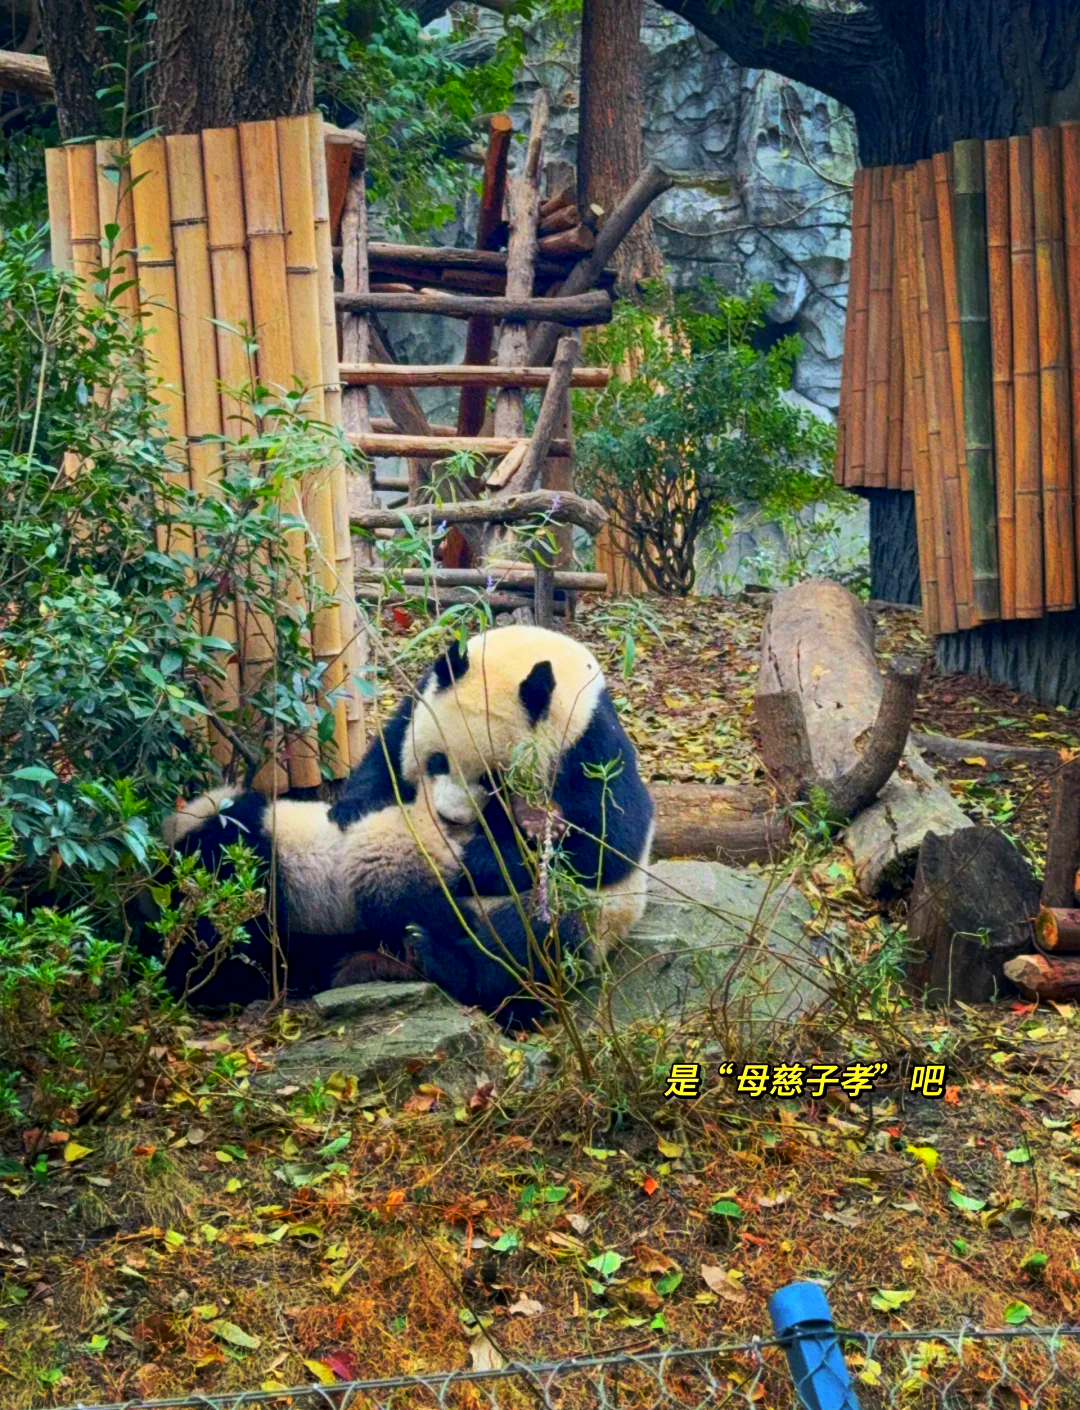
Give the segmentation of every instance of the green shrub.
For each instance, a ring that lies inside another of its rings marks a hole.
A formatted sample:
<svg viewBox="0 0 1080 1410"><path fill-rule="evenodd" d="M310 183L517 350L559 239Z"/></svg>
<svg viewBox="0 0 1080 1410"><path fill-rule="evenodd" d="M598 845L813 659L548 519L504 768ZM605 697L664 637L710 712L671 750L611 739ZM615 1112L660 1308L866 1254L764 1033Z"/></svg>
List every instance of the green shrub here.
<svg viewBox="0 0 1080 1410"><path fill-rule="evenodd" d="M620 304L611 325L588 341L589 360L619 366L628 360L637 370L629 382L614 378L600 398L575 397L581 488L599 499L627 540L629 555L652 589L665 594L684 595L694 587L694 549L705 525L730 520L737 505L754 501L779 514L836 495L831 476L834 430L785 400L799 339L785 336L766 351L755 350L751 339L774 296L766 285L757 286L744 298L724 294L708 281L695 293L678 297L671 311Z"/></svg>

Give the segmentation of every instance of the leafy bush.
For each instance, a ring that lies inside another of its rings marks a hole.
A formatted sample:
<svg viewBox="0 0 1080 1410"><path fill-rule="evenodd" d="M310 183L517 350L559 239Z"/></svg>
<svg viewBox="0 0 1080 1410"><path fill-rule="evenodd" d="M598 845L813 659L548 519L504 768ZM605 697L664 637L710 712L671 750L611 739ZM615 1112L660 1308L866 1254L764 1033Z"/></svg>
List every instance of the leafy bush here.
<svg viewBox="0 0 1080 1410"><path fill-rule="evenodd" d="M611 324L588 342L590 361L635 367L631 381L613 380L600 398L577 397L575 407L580 462L579 485L600 500L626 538L630 556L650 586L663 594L685 595L695 580L694 550L704 526L731 516L739 503L758 502L779 514L836 494L830 475L834 443L833 429L784 399L799 346L797 337L783 337L767 351L756 351L751 340L774 296L766 285L755 286L745 298L725 294L707 282L698 292L679 297L670 313L623 303Z"/></svg>
<svg viewBox="0 0 1080 1410"><path fill-rule="evenodd" d="M222 442L221 493L198 500L174 481L180 447L169 443L154 383L143 366L141 328L129 329L115 303L117 288L106 267L99 274L100 306L80 307L70 277L40 268L40 238L23 229L7 233L0 255L0 752L0 811L9 816L18 847L19 881L33 895L67 889L84 901L108 870L110 888L147 862L151 822L185 789L210 773L205 722L210 712L256 756L269 729L285 744L301 730L328 731L330 702L318 699L324 669L312 661L309 629L321 599L305 569L301 582L284 548L290 532L306 526L283 512L305 472L324 465L338 433L305 419L299 394L280 400L254 382L241 392L249 413L246 434ZM275 624L277 655L246 696L228 701L219 688L242 659L237 647L207 631L213 605L235 594Z"/></svg>

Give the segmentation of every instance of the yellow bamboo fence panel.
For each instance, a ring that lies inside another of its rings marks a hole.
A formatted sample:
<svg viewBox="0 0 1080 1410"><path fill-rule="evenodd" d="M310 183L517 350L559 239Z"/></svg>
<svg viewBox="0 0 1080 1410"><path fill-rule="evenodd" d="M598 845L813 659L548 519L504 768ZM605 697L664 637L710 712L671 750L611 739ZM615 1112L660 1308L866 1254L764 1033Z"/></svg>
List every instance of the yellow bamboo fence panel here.
<svg viewBox="0 0 1080 1410"><path fill-rule="evenodd" d="M984 149L986 176L987 245L993 395L994 443L1000 579L1001 617L1007 621L1017 616L1017 552L1012 372L1012 296L1009 201L1009 147L1006 139L985 142Z"/></svg>
<svg viewBox="0 0 1080 1410"><path fill-rule="evenodd" d="M319 276L314 208L309 116L305 115L276 120L285 231L286 273L294 375L306 391L306 414L325 423L324 383ZM313 647L316 660L325 667L327 689L338 689L343 682L342 633L337 590L336 553L333 512L332 467L329 457L325 465L309 476L302 488L302 510L308 524L313 580L331 601L316 612L313 624ZM334 713L334 747L331 768L335 777L345 777L351 769L344 698L329 706L324 695L321 702Z"/></svg>
<svg viewBox="0 0 1080 1410"><path fill-rule="evenodd" d="M51 260L55 269L68 271L72 270L72 251L71 204L68 180L68 163L64 149L46 149L45 154L46 180L48 196Z"/></svg>
<svg viewBox="0 0 1080 1410"><path fill-rule="evenodd" d="M896 225L896 205L898 182L906 169L898 166L887 169L882 218L888 228L891 245L891 267L889 273L889 368L886 453L886 485L890 490L912 489L912 474L910 433L905 437L904 397L905 375L903 355L901 274Z"/></svg>
<svg viewBox="0 0 1080 1410"><path fill-rule="evenodd" d="M847 315L853 320L851 397L847 410L845 445L845 484L854 487L866 484L867 462L867 391L871 246L872 176L870 169L860 169L855 172L852 221L852 256Z"/></svg>
<svg viewBox="0 0 1080 1410"><path fill-rule="evenodd" d="M286 268L285 235L276 124L271 120L239 124L241 167L254 333L258 343L258 367L260 382L278 397L293 390L293 351ZM288 770L292 787L316 787L321 780L317 743L313 734L294 741L289 747ZM305 535L302 528L289 528L284 533L286 552L292 566L286 593L291 609L300 615L305 609L302 587L306 563ZM296 485L283 509L298 520L303 516L300 485Z"/></svg>
<svg viewBox="0 0 1080 1410"><path fill-rule="evenodd" d="M208 247L207 217L200 138L197 134L171 136L164 141L171 197L171 218L185 391L185 423L193 490L202 499L220 493L222 474L221 444L216 440L222 428L217 382L216 336L213 324L214 310ZM204 631L231 644L224 664L225 680L208 682L209 702L220 711L235 711L241 703L236 612L231 596L214 593L202 603ZM211 743L215 757L224 764L232 759L232 747L217 728L211 728ZM205 546L196 544L200 557L205 556Z"/></svg>
<svg viewBox="0 0 1080 1410"><path fill-rule="evenodd" d="M1077 555L1080 560L1080 122L1072 121L1062 124L1062 187L1063 191L1070 350L1074 511L1074 539Z"/></svg>
<svg viewBox="0 0 1080 1410"><path fill-rule="evenodd" d="M366 629L359 616L354 593L354 565L348 501L347 471L343 451L336 449L329 468L335 568L342 647L342 668L348 761L354 767L360 762L366 747L365 711L359 685L360 673L368 661ZM334 298L333 235L329 191L329 157L343 145L328 143L321 114L315 113L308 117L309 163L312 175L314 232L318 280L320 335L324 408L327 421L338 428L343 425L342 391L339 376L338 321Z"/></svg>
<svg viewBox="0 0 1080 1410"><path fill-rule="evenodd" d="M1073 522L1069 339L1061 176L1061 133L1056 127L1034 129L1031 139L1033 181L1036 284L1038 308L1038 344L1043 511L1045 603L1047 611L1071 610L1076 604L1075 560Z"/></svg>
<svg viewBox="0 0 1080 1410"><path fill-rule="evenodd" d="M929 453L927 437L918 293L918 273L915 252L917 213L913 174L906 172L892 183L897 279L895 285L901 317L903 372L903 418L910 455L915 499L917 539L919 555L923 622L927 633L936 634L940 629L932 494L929 481Z"/></svg>
<svg viewBox="0 0 1080 1410"><path fill-rule="evenodd" d="M960 561L954 564L954 586L957 591L958 621L961 629L978 625L972 582L969 494L963 415L963 365L956 269L953 160L951 151L937 154L933 158L942 297L944 301L948 371L951 384L949 399L950 427L943 427L947 458L950 433L955 460L955 473L960 495L959 525L953 520L954 543L962 544ZM945 401L939 398L939 412L944 415Z"/></svg>
<svg viewBox="0 0 1080 1410"><path fill-rule="evenodd" d="M1012 295L1014 455L1016 536L1017 555L1016 616L1024 620L1043 616L1043 509L1040 443L1040 378L1034 223L1034 203L1031 138L1022 136L1008 139Z"/></svg>
<svg viewBox="0 0 1080 1410"><path fill-rule="evenodd" d="M98 200L98 180L95 148L90 143L66 147L69 192L68 207L70 226L71 267L73 274L83 282L77 296L81 305L88 306L95 304L94 276L101 266L102 258Z"/></svg>
<svg viewBox="0 0 1080 1410"><path fill-rule="evenodd" d="M133 325L139 314L139 300L135 253L136 244L130 160L119 140L99 140L95 145L102 264L110 267L109 289L114 306L123 312ZM105 232L115 226L117 231L110 240Z"/></svg>
<svg viewBox="0 0 1080 1410"><path fill-rule="evenodd" d="M892 221L884 219L886 194L891 189L892 167L874 168L871 174L871 225L867 344L868 348L866 430L866 472L864 484L872 488L886 488L888 483L888 406L890 381L892 248Z"/></svg>

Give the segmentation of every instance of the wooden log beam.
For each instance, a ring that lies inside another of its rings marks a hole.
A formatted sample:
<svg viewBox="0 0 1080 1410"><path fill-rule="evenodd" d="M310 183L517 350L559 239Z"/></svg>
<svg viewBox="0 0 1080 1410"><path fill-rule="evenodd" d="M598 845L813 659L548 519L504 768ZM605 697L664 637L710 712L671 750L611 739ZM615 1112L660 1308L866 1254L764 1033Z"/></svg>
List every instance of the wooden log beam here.
<svg viewBox="0 0 1080 1410"><path fill-rule="evenodd" d="M524 440L528 443L530 438L491 436L487 437L425 436L377 433L351 434L347 439L366 455L374 457L408 457L420 459L444 459L453 454L464 452L487 456L505 456ZM565 441L551 442L552 453L565 452L568 446Z"/></svg>
<svg viewBox="0 0 1080 1410"><path fill-rule="evenodd" d="M397 245L372 241L369 245L369 260L373 271L411 267L422 272L428 270L453 270L491 273L505 275L507 264L507 252L503 250L481 249L463 249L454 247ZM570 268L568 261L547 259L538 261L536 268L537 276L550 280L566 278Z"/></svg>
<svg viewBox="0 0 1080 1410"><path fill-rule="evenodd" d="M576 264L567 277L559 297L578 296L595 285L599 277L635 223L654 200L674 184L673 177L654 164L649 164L607 218L590 254ZM530 340L528 361L532 364L546 364L553 356L558 339L557 320L552 319L538 328ZM542 301L545 306L556 303L555 298Z"/></svg>
<svg viewBox="0 0 1080 1410"><path fill-rule="evenodd" d="M1010 763L1051 766L1060 762L1060 756L1056 750L1032 746L1005 744L975 739L964 739L912 731L911 742L923 753L950 762L965 762L968 758L982 757L988 765L1002 765Z"/></svg>
<svg viewBox="0 0 1080 1410"><path fill-rule="evenodd" d="M395 571L394 578L408 586L431 584L443 587L483 587L491 580L497 589L532 589L533 581L533 569L501 569L493 566L489 569L407 569ZM607 575L602 573L571 571L555 571L553 584L556 589L603 593L607 587ZM372 569L357 570L358 581L380 581L385 575L383 571Z"/></svg>
<svg viewBox="0 0 1080 1410"><path fill-rule="evenodd" d="M786 850L790 833L783 815L775 810L769 790L747 786L731 786L656 783L649 786L656 810L656 829L653 846L653 858L702 858L737 865L774 860Z"/></svg>
<svg viewBox="0 0 1080 1410"><path fill-rule="evenodd" d="M517 523L545 514L553 522L575 524L594 537L608 520L607 512L597 503L570 493L539 490L498 500L484 500L438 505L412 505L402 511L380 508L350 513L350 523L364 529L404 528L406 516L414 527L427 527L441 523L483 524L488 522Z"/></svg>
<svg viewBox="0 0 1080 1410"><path fill-rule="evenodd" d="M799 697L812 757L814 778L824 783L841 779L862 763L866 740L871 737L885 688L874 652L873 624L865 607L850 593L830 581L811 580L776 594L763 632L759 694L768 696L790 691ZM931 829L943 837L971 825L957 804L938 783L931 769L910 744L904 751L902 772L892 774L873 802L852 818L844 834L859 886L868 895L876 894L885 884L902 880L914 865L925 834Z"/></svg>
<svg viewBox="0 0 1080 1410"><path fill-rule="evenodd" d="M542 238L548 235L556 234L572 230L582 223L582 216L575 203L563 206L545 216L541 205L538 235Z"/></svg>
<svg viewBox="0 0 1080 1410"><path fill-rule="evenodd" d="M1049 907L1042 905L1035 921L1035 936L1040 949L1056 954L1061 953L1073 954L1080 953L1080 908Z"/></svg>
<svg viewBox="0 0 1080 1410"><path fill-rule="evenodd" d="M1013 958L1004 965L1004 973L1027 997L1039 1000L1074 1000L1080 998L1080 959L1051 959L1041 954L1025 954Z"/></svg>
<svg viewBox="0 0 1080 1410"><path fill-rule="evenodd" d="M594 248L596 238L592 230L582 222L571 229L543 236L538 240L538 250L545 255L562 255L570 257L576 257L586 254Z"/></svg>
<svg viewBox="0 0 1080 1410"><path fill-rule="evenodd" d="M613 308L609 295L601 290L542 299L512 299L494 296L453 295L438 293L410 294L336 293L335 300L339 311L350 313L381 313L396 312L468 319L479 316L510 322L544 321L548 323L574 327L593 326L610 322ZM530 348L529 364L538 363Z"/></svg>
<svg viewBox="0 0 1080 1410"><path fill-rule="evenodd" d="M0 90L24 93L41 103L55 103L55 87L47 59L43 56L9 51L0 51Z"/></svg>
<svg viewBox="0 0 1080 1410"><path fill-rule="evenodd" d="M470 386L489 388L509 387L546 388L554 374L551 367L472 365L416 365L375 363L343 364L338 369L343 384L364 384L379 387L437 387ZM574 367L571 374L570 387L577 389L604 389L613 375L610 367Z"/></svg>
<svg viewBox="0 0 1080 1410"><path fill-rule="evenodd" d="M454 588L431 590L419 588L412 592L388 591L370 584L363 584L355 590L359 600L389 603L423 599L429 605L436 604L441 607L453 605L482 603L496 612L513 612L529 607L530 599L525 593L505 592L486 593L477 589ZM552 616L566 616L566 601L554 601Z"/></svg>
<svg viewBox="0 0 1080 1410"><path fill-rule="evenodd" d="M552 368L552 377L546 389L526 453L520 466L512 473L504 488L499 491L500 496L529 490L539 479L542 468L548 456L572 453L565 441L557 443L554 434L563 412L564 401L570 388L573 371L580 356L580 341L576 333L564 337L560 340Z"/></svg>

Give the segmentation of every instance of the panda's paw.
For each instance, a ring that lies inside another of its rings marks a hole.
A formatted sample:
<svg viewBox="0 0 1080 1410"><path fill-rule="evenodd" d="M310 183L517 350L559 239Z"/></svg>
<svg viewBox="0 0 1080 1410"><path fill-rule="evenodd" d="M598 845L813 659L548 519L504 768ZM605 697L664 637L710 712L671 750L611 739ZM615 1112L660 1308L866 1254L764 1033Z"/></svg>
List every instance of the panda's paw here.
<svg viewBox="0 0 1080 1410"><path fill-rule="evenodd" d="M567 823L557 806L552 803L545 807L530 804L523 798L515 796L512 801L512 808L515 822L519 830L526 839L533 844L542 843L547 837L549 830L552 840L557 840L566 832Z"/></svg>

